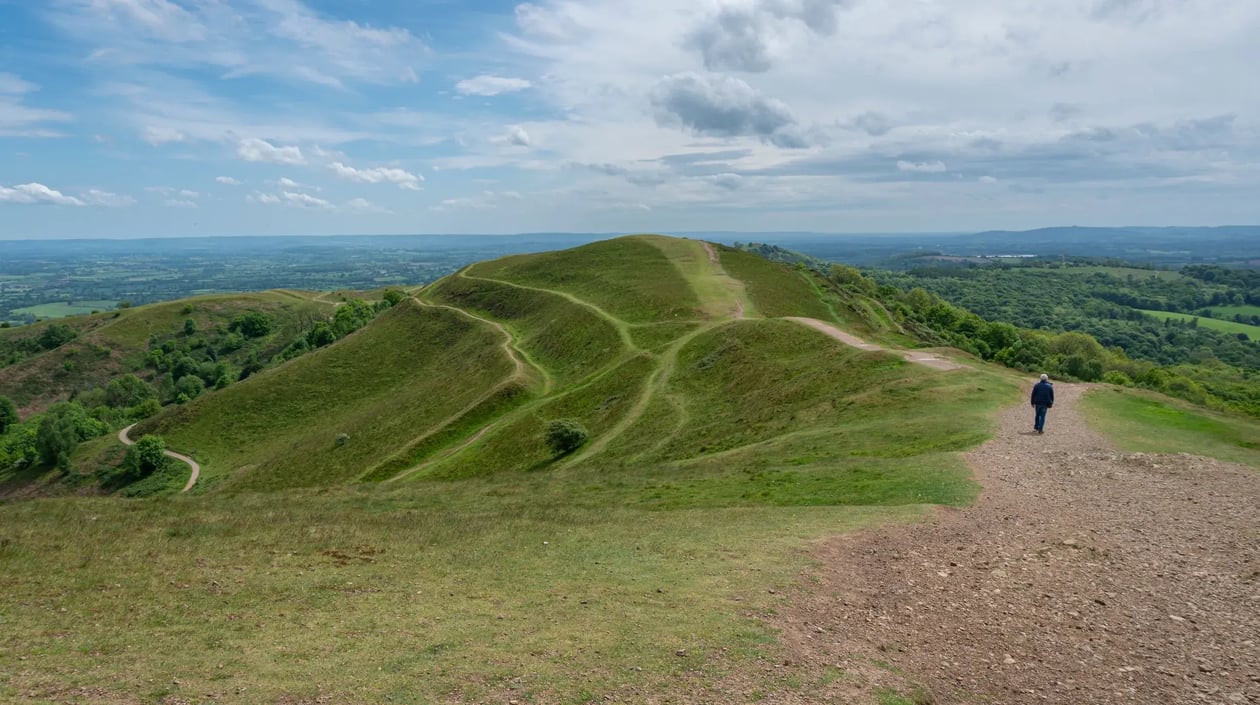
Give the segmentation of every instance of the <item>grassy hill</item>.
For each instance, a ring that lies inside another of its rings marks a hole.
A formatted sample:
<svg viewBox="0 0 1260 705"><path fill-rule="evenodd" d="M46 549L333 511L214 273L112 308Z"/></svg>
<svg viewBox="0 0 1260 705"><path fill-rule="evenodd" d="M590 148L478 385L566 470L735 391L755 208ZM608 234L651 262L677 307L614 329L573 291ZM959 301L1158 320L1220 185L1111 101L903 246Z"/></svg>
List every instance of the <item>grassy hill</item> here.
<svg viewBox="0 0 1260 705"><path fill-rule="evenodd" d="M101 386L120 374L134 372L151 381L155 376L153 370L145 370L145 358L153 345L173 340L202 349L227 337L231 320L249 311L261 312L273 322L270 332L257 340L242 340L240 346L223 354L223 359L239 367L251 355L267 358L277 353L314 321L329 318L335 306L334 301L319 299L319 295L285 290L242 294L211 295L48 321L16 328L0 329L0 395L10 396L26 413L38 413L52 403L88 389ZM65 342L48 348L38 342L51 327L67 331ZM196 333L185 334L185 325L191 320Z"/></svg>
<svg viewBox="0 0 1260 705"><path fill-rule="evenodd" d="M331 345L159 413L132 433L155 432L202 462L203 480L192 494L137 500L74 497L13 503L0 512L0 572L11 610L0 611L0 700L311 702L658 702L683 688L701 690L730 670L776 656L774 636L759 621L806 566L815 540L874 523L915 519L930 505L967 503L976 490L957 452L987 438L990 411L1017 398L1018 378L969 360L964 370L943 371L907 362L897 354L851 348L787 315L844 323L833 314L855 306L808 275L734 250L689 240L642 236L477 264L423 289ZM819 677L797 665L751 677L744 693L791 692L808 701ZM585 426L590 440L570 454L554 456L542 437L546 422L564 418ZM105 437L78 457L98 457L117 444Z"/></svg>
<svg viewBox="0 0 1260 705"><path fill-rule="evenodd" d="M143 422L135 433L159 433L175 448L195 454L205 470L203 491L280 489L364 482L407 483L516 474L540 470L619 477L620 500L665 505L962 502L969 491L947 454L983 439L984 415L1009 386L995 377L976 385L983 373L949 374L914 366L893 355L858 351L782 316L835 318L822 290L806 274L736 250L673 238L636 236L596 243L570 250L481 262L424 289L417 296L340 343ZM554 419L574 419L589 431L590 442L571 455L556 458L544 440L544 426ZM851 485L853 477L872 473L898 476L871 492ZM954 410L906 423L904 418L917 406ZM922 458L913 465L888 461L908 457ZM659 487L666 472L675 484Z"/></svg>

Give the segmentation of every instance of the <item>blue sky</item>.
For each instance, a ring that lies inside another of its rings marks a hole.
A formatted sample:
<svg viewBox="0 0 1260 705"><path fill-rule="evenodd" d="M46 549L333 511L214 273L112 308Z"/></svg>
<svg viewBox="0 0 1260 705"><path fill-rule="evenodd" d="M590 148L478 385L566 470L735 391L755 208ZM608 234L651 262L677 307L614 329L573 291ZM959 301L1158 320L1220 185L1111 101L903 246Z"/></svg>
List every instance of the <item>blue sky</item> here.
<svg viewBox="0 0 1260 705"><path fill-rule="evenodd" d="M944 231L1068 225L1260 223L1260 41L1260 3L1224 0L541 0L530 3L444 0L0 0L0 238L368 233L673 232L689 230Z"/></svg>

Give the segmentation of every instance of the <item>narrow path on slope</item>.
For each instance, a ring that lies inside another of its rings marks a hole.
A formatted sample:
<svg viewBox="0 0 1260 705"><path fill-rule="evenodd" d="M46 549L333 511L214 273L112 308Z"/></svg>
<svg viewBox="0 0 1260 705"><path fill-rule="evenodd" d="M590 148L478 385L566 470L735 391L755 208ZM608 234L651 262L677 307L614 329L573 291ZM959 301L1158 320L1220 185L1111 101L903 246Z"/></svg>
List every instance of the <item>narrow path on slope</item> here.
<svg viewBox="0 0 1260 705"><path fill-rule="evenodd" d="M940 509L931 520L919 524L881 528L833 540L819 550L820 584L803 583L773 619L793 660L821 670L836 666L851 676L836 682L828 696L847 702L876 702L883 687L907 694L922 685L935 704L976 703L1075 705L1086 703L1260 703L1260 510L1260 474L1252 469L1188 455L1120 454L1086 424L1075 408L1086 387L1061 384L1043 436L1032 433L1032 411L1024 401L1000 413L995 438L966 456L984 490L975 505L962 510ZM799 702L803 699L785 692L767 702Z"/></svg>
<svg viewBox="0 0 1260 705"><path fill-rule="evenodd" d="M553 385L553 378L546 369L531 360L528 355L521 349L515 336L502 324L457 307L445 304L437 304L426 302L416 297L411 299L423 307L444 309L449 310L494 328L505 338L501 347L514 365L514 372L512 376L524 381L529 379L528 369L532 369L540 375L543 385L543 396L549 394Z"/></svg>
<svg viewBox="0 0 1260 705"><path fill-rule="evenodd" d="M926 352L909 350L892 350L865 341L860 338L838 328L834 325L817 319L802 317L786 317L785 320L793 321L810 327L846 344L863 350L892 352L901 355L905 360L940 370L948 370L965 369L965 365Z"/></svg>
<svg viewBox="0 0 1260 705"><path fill-rule="evenodd" d="M614 326L623 342L629 350L636 351L640 349L633 341L629 331L629 324L621 319L617 318L598 306L592 303L579 298L567 292L518 284L513 282L468 274L467 270L462 270L456 275L466 279L483 281L524 290L530 290L554 295L565 299L575 304L589 309Z"/></svg>
<svg viewBox="0 0 1260 705"><path fill-rule="evenodd" d="M197 481L201 470L199 463L187 456L179 453L168 450L164 450L164 455L184 463L188 465L191 470L189 479L181 492L185 493L191 490ZM129 432L137 424L133 424L119 431L118 436L118 440L128 447L135 444L129 437Z"/></svg>

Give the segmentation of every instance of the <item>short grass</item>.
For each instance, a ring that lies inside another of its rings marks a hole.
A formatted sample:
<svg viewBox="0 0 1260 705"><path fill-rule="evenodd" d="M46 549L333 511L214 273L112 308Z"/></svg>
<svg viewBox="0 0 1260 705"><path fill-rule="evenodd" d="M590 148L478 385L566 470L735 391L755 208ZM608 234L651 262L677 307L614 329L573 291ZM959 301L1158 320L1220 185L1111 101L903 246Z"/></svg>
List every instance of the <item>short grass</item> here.
<svg viewBox="0 0 1260 705"><path fill-rule="evenodd" d="M1197 325L1204 328L1231 334L1237 334L1241 333L1247 335L1251 340L1260 341L1260 326L1239 323L1231 321L1179 313L1138 309L1143 313L1161 320L1173 320L1187 322L1197 319Z"/></svg>
<svg viewBox="0 0 1260 705"><path fill-rule="evenodd" d="M723 268L732 276L744 282L748 294L760 314L767 317L801 316L830 321L835 318L803 274L785 265L773 262L754 254L723 246L715 246L718 250Z"/></svg>
<svg viewBox="0 0 1260 705"><path fill-rule="evenodd" d="M117 301L72 301L70 302L55 302L14 309L13 313L21 315L31 315L39 319L53 319L111 310L117 305Z"/></svg>
<svg viewBox="0 0 1260 705"><path fill-rule="evenodd" d="M440 281L424 295L427 300L452 306L492 318L516 332L519 346L528 356L550 374L555 384L561 386L583 378L607 365L628 349L615 324L586 308L554 294L528 289L514 288L508 285L453 276Z"/></svg>
<svg viewBox="0 0 1260 705"><path fill-rule="evenodd" d="M207 489L222 481L224 487L239 489L276 489L345 483L416 438L472 406L513 374L513 366L501 348L502 338L496 330L447 309L424 308L408 299L336 345L308 354L142 423L135 433L160 433L172 447L194 454L202 464Z"/></svg>
<svg viewBox="0 0 1260 705"><path fill-rule="evenodd" d="M1086 395L1082 406L1090 422L1110 437L1121 448L1129 452L1192 453L1260 468L1260 423L1241 417L1214 413L1170 398L1143 391L1108 387L1095 389Z"/></svg>
<svg viewBox="0 0 1260 705"><path fill-rule="evenodd" d="M405 488L145 500L83 499L44 500L7 506L0 513L0 665L0 700L30 702L206 702L261 703L322 701L344 703L527 702L658 701L687 681L697 688L773 652L775 639L754 616L775 609L783 589L806 565L813 540L882 521L916 518L921 508L763 507L662 512L616 506L575 507L566 498L580 494L582 479L554 477L520 486L474 481Z"/></svg>
<svg viewBox="0 0 1260 705"><path fill-rule="evenodd" d="M702 303L678 269L662 251L643 238L624 237L557 252L511 257L475 265L468 270L471 275L508 280L523 285L562 291L587 301L626 323L655 323L697 318Z"/></svg>

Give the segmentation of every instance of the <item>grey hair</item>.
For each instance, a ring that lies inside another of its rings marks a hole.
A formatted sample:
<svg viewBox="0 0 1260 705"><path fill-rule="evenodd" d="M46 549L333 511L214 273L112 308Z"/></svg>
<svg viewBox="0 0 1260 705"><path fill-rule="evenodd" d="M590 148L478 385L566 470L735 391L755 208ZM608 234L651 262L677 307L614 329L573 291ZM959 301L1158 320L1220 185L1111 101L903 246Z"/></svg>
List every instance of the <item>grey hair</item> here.
<svg viewBox="0 0 1260 705"><path fill-rule="evenodd" d="M1040 375L1040 380L1043 381L1047 381L1048 379L1048 375L1044 373Z"/></svg>

